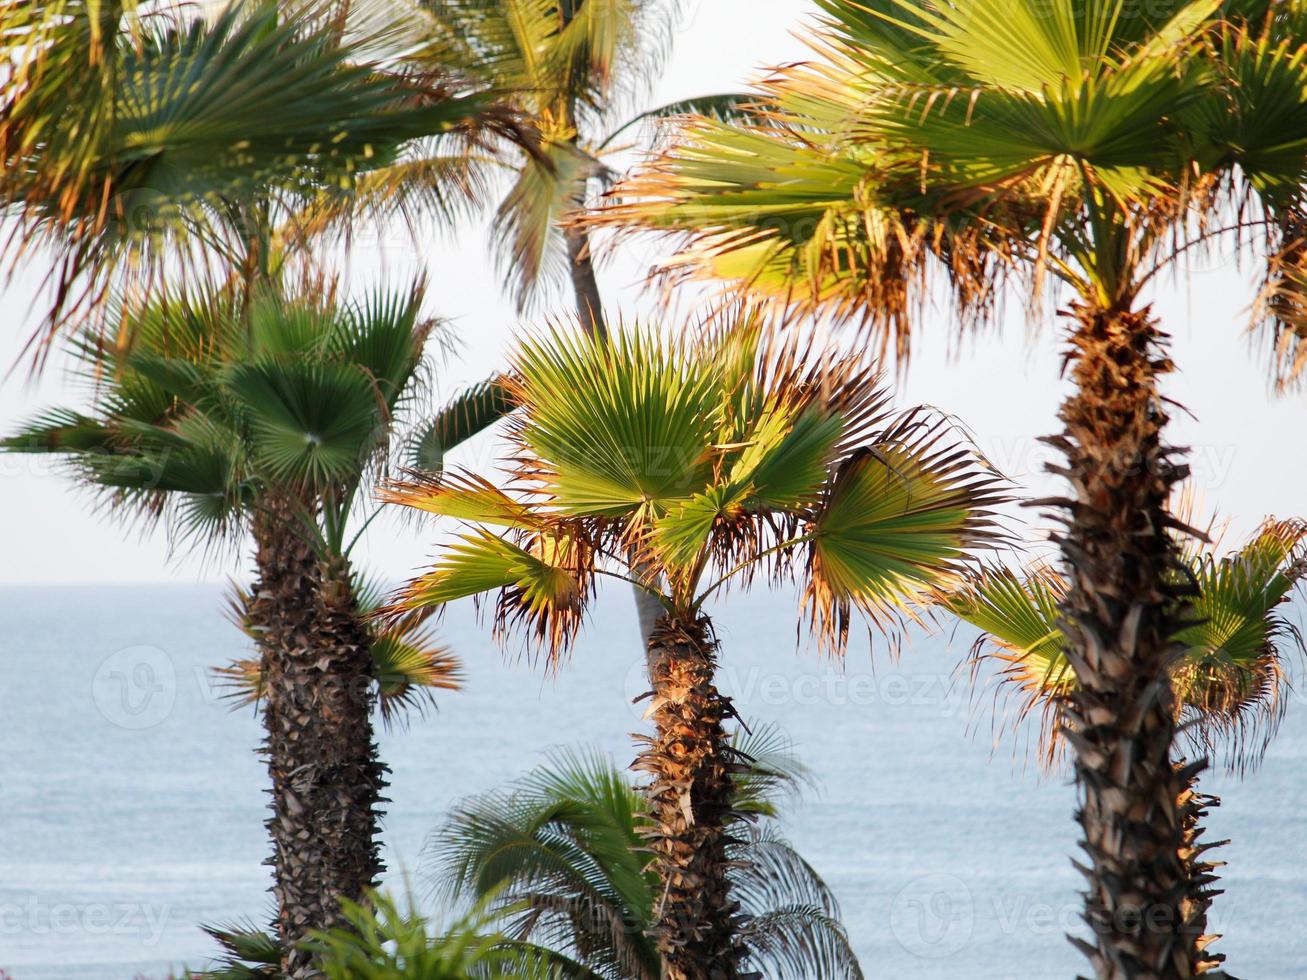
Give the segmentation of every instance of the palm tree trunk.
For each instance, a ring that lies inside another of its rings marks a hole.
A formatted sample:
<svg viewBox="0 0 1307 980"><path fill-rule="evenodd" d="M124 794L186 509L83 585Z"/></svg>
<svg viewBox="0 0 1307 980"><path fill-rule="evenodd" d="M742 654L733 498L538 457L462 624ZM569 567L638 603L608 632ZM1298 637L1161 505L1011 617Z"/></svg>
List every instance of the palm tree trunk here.
<svg viewBox="0 0 1307 980"><path fill-rule="evenodd" d="M1072 938L1091 961L1098 980L1171 980L1195 976L1197 929L1194 888L1182 858L1184 813L1178 802L1187 787L1170 756L1176 728L1168 666L1176 652L1177 610L1188 592L1176 583L1177 556L1166 504L1173 488L1188 472L1161 439L1166 419L1157 379L1173 367L1162 351L1165 341L1146 311L1077 307L1069 363L1076 391L1061 408L1064 433L1047 441L1066 456L1065 468L1054 468L1071 482L1072 499L1057 501L1068 513L1058 539L1070 570L1070 587L1062 611L1079 688L1069 700L1067 739L1075 749L1083 848L1089 859L1085 918L1093 933L1091 942Z"/></svg>
<svg viewBox="0 0 1307 980"><path fill-rule="evenodd" d="M633 767L652 776L647 790L653 825L648 837L662 885L651 931L664 962L663 980L739 980L742 951L738 943L739 905L730 895L727 825L732 815L733 773L737 766L723 723L735 715L729 699L720 694L713 683L716 657L707 619L685 622L663 616L649 641L655 736L640 738L646 745Z"/></svg>
<svg viewBox="0 0 1307 980"><path fill-rule="evenodd" d="M568 228L564 231L574 292L580 324L587 333L599 339L605 339L608 333L602 305L602 300L593 264L588 234L584 229Z"/></svg>
<svg viewBox="0 0 1307 980"><path fill-rule="evenodd" d="M384 767L378 760L371 725L373 669L367 633L356 612L347 565L323 565L301 531L294 506L285 502L266 507L254 520L259 578L250 614L261 635L264 689L265 755L272 784L272 815L266 823L273 843L274 892L285 976L298 980L320 976L308 954L296 947L311 930L341 927L340 898L361 900L383 870L378 843L380 793L386 784Z"/></svg>
<svg viewBox="0 0 1307 980"><path fill-rule="evenodd" d="M1186 916L1192 920L1196 938L1193 952L1197 973L1211 978L1228 976L1217 970L1227 957L1222 953L1209 951L1208 947L1221 936L1207 933L1209 912L1213 901L1223 890L1210 887L1219 879L1216 872L1225 863L1208 860L1206 853L1229 842L1225 840L1206 843L1201 842L1209 812L1221 803L1218 797L1200 792L1198 786L1198 772L1182 761L1175 766L1186 788L1177 802L1182 816L1183 839L1180 855L1192 886L1185 911Z"/></svg>

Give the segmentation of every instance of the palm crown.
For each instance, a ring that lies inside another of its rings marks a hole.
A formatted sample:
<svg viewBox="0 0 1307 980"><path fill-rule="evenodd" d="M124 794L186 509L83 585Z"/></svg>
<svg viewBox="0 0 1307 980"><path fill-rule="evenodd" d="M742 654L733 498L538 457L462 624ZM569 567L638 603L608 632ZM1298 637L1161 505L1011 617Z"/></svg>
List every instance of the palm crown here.
<svg viewBox="0 0 1307 980"><path fill-rule="evenodd" d="M1300 3L1174 2L1141 9L1122 0L1099 4L1014 4L993 0L958 5L922 0L818 0L825 16L811 41L818 59L779 71L766 85L765 120L751 127L692 120L682 141L619 186L597 224L684 232L691 242L668 270L731 280L750 293L788 306L835 311L897 332L903 350L921 289L934 277L950 285L964 312L986 315L1004 274L1017 270L1058 275L1094 304L1129 303L1195 207L1212 217L1197 233L1209 236L1228 215L1230 200L1252 201L1263 212L1237 224L1265 228L1269 304L1259 308L1281 318L1282 354L1292 362L1294 297L1302 260L1299 196L1304 170L1300 146L1307 71L1297 53L1307 34L1307 7Z"/></svg>
<svg viewBox="0 0 1307 980"><path fill-rule="evenodd" d="M279 201L292 211L324 197L347 198L363 173L394 165L416 140L515 130L515 124L490 93L469 89L446 73L384 71L367 61L366 38L346 42L309 10L282 22L275 3L233 4L210 21L179 10L148 10L133 0L107 5L62 0L52 4L10 3L0 21L14 68L0 89L5 109L0 125L1 199L19 221L20 232L10 243L45 245L55 252L56 305L51 315L104 300L115 270L142 268L158 275L163 259L194 258L197 271L218 252L223 275L247 262L269 263L267 241L260 256L250 254Z"/></svg>
<svg viewBox="0 0 1307 980"><path fill-rule="evenodd" d="M323 298L286 299L269 293L254 298L246 309L232 292L158 297L139 307L123 306L118 343L87 333L72 346L94 391L96 406L91 415L60 408L38 418L5 442L11 450L66 452L88 482L156 516L174 509L183 532L217 536L235 528L262 496L281 495L299 503L307 519L322 521L322 533L339 546L360 485L386 461L393 416L419 395L424 348L433 324L420 318L421 288L402 292L379 292L360 302L339 301L328 287Z"/></svg>
<svg viewBox="0 0 1307 980"><path fill-rule="evenodd" d="M748 314L699 346L639 331L605 342L557 333L525 343L508 386L521 411L512 421L511 494L467 473L405 484L384 491L385 499L473 524L428 572L405 588L403 607L434 605L497 589L500 623L524 622L551 653L560 650L574 636L597 573L632 578L628 555L666 579L663 602L670 613L693 616L707 595L737 578L766 573L801 581L804 605L823 643L842 648L854 606L878 622L894 616L957 574L971 549L989 544L998 533L990 508L1001 500L1000 481L953 434L944 420L922 408L894 414L876 368L858 358L812 357L795 343L766 344Z"/></svg>
<svg viewBox="0 0 1307 980"><path fill-rule="evenodd" d="M681 6L678 0L563 0L456 0L436 4L382 0L372 12L358 15L364 23L380 18L394 23L391 45L404 49L406 61L424 70L456 68L476 90L495 90L533 121L539 140L533 152L521 156L494 218L492 232L508 285L521 307L545 284L566 278L565 262L590 261L584 240L567 243L573 254L566 254L559 219L586 203L591 180L611 176L603 159L644 121L699 111L719 118L738 118L754 97L742 94L708 95L635 113L634 108L655 77Z"/></svg>

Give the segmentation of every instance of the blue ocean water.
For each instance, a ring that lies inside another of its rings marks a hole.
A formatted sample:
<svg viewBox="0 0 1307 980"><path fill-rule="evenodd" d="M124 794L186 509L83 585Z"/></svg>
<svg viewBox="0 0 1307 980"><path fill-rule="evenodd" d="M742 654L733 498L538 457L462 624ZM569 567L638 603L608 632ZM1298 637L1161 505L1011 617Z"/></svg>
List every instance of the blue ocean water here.
<svg viewBox="0 0 1307 980"><path fill-rule="evenodd" d="M0 964L17 980L162 980L182 965L201 966L213 950L197 924L263 917L267 909L263 774L254 752L260 729L251 710L230 711L206 670L245 652L243 638L223 619L219 588L159 586L0 589ZM835 890L868 978L1070 978L1082 965L1063 933L1076 927L1078 875L1072 870L1074 794L1063 777L1041 777L1024 743L1006 736L995 745L990 695L973 696L956 666L971 642L968 633L914 639L894 663L883 643L855 645L844 668L796 650L792 596L735 594L716 611L726 687L748 720L782 724L820 784L785 819L787 833ZM440 631L468 664L467 689L440 697L440 708L383 737L383 753L393 772L385 839L393 888L420 887L423 840L452 801L511 779L560 745L597 744L624 764L633 756L628 734L645 727L630 699L643 690L630 597L616 590L603 597L573 656L555 676L493 648L470 606L451 609ZM1229 862L1214 920L1234 975L1269 980L1307 975L1307 778L1307 707L1297 695L1261 769L1241 782L1214 773L1207 785L1226 799L1211 821L1211 839L1233 838L1221 856Z"/></svg>

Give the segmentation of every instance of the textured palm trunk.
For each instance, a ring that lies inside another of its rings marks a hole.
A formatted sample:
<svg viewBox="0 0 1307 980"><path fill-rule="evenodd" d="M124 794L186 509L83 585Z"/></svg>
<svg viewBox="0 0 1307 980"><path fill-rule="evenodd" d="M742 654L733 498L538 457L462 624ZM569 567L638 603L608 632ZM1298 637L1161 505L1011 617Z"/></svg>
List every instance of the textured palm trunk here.
<svg viewBox="0 0 1307 980"><path fill-rule="evenodd" d="M1228 976L1218 969L1226 958L1224 954L1210 951L1209 946L1221 936L1208 933L1208 918L1213 900L1224 891L1211 886L1218 881L1217 871L1224 863L1209 860L1207 853L1230 842L1226 840L1204 843L1201 839L1205 832L1205 822L1211 810L1220 804L1219 797L1201 792L1198 787L1198 774L1182 761L1175 767L1185 782L1185 789L1178 801L1182 819L1183 838L1180 855L1192 888L1184 912L1194 925L1194 959L1198 973L1212 978Z"/></svg>
<svg viewBox="0 0 1307 980"><path fill-rule="evenodd" d="M1166 503L1173 487L1187 472L1161 438L1166 419L1157 379L1172 368L1148 311L1078 308L1068 366L1077 389L1060 410L1065 432L1049 441L1067 457L1063 473L1073 488L1060 541L1072 583L1062 610L1079 688L1071 697L1067 738L1073 747L1081 802L1078 818L1088 859L1085 918L1093 933L1089 942L1072 938L1088 957L1099 980L1170 980L1198 975L1195 951L1199 929L1194 888L1183 859L1185 776L1170 763L1176 719L1167 668L1176 653L1177 601L1184 598L1173 573L1178 564Z"/></svg>
<svg viewBox="0 0 1307 980"><path fill-rule="evenodd" d="M587 333L600 339L607 338L607 327L604 315L601 297L593 264L588 235L583 229L569 228L564 230L574 294L580 323Z"/></svg>
<svg viewBox="0 0 1307 980"><path fill-rule="evenodd" d="M366 631L358 617L345 564L324 566L305 539L291 506L271 507L259 515L255 528L259 580L250 612L261 638L264 693L265 755L272 784L272 814L266 824L272 840L277 933L283 947L283 972L294 980L321 976L307 953L296 947L311 930L341 927L340 898L360 900L383 872L378 843L380 794L385 784L385 770L378 760L371 725L373 696L372 663Z"/></svg>
<svg viewBox="0 0 1307 980"><path fill-rule="evenodd" d="M642 737L645 746L634 766L651 777L647 792L654 824L648 838L662 886L651 931L663 960L663 980L736 980L740 979L739 906L730 892L727 826L732 815L733 775L738 765L723 723L734 714L730 701L714 687L715 651L706 620L684 622L665 617L658 622L648 643L653 704L649 710L657 730L653 737Z"/></svg>

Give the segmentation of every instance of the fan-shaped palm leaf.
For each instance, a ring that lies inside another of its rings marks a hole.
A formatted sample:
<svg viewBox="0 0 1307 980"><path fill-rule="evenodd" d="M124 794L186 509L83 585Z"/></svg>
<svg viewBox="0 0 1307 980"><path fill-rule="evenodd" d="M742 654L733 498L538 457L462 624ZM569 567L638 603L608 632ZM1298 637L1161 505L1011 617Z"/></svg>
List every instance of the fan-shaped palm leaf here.
<svg viewBox="0 0 1307 980"><path fill-rule="evenodd" d="M1269 521L1245 546L1224 556L1194 549L1186 559L1196 592L1188 604L1189 623L1175 636L1184 652L1171 671L1179 709L1197 724L1192 730L1208 744L1227 734L1237 749L1243 733L1261 730L1271 735L1284 705L1283 643L1303 644L1296 628L1275 611L1287 601L1304 573L1303 545L1307 532L1301 522ZM1066 638L1059 624L1059 605L1067 587L1062 576L1047 565L1037 565L1023 579L1006 568L990 568L948 599L949 610L982 631L972 650L977 658L995 657L1002 666L1004 680L1015 685L1022 699L1022 713L1038 709L1045 713L1042 740L1052 760L1065 720L1059 710L1077 681L1066 654Z"/></svg>
<svg viewBox="0 0 1307 980"><path fill-rule="evenodd" d="M389 164L408 140L493 124L500 110L488 94L453 92L440 77L386 74L353 62L356 52L326 32L314 32L295 19L279 20L275 8L231 6L209 21L161 12L135 21L125 9L60 2L36 19L13 7L5 16L24 20L23 28L4 32L24 68L8 76L3 93L6 110L0 132L5 164L0 196L19 219L14 243L23 250L35 242L55 249L56 313L80 299L100 301L124 250L152 264L216 241L240 236L251 201L281 193L296 199L324 188L349 188L358 173ZM85 53L90 35L99 35L97 57ZM231 241L226 259L242 247Z"/></svg>

